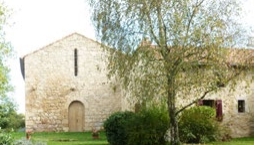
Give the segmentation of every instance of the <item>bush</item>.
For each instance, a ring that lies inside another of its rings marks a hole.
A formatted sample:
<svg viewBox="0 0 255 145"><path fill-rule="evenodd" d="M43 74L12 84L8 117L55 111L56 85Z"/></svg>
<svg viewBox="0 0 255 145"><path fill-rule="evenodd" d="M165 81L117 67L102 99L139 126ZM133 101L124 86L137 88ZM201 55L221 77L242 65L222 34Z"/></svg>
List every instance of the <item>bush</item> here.
<svg viewBox="0 0 255 145"><path fill-rule="evenodd" d="M0 145L12 145L14 141L12 136L8 133L7 133L2 130L1 129L0 127Z"/></svg>
<svg viewBox="0 0 255 145"><path fill-rule="evenodd" d="M9 103L5 104L0 104L0 126L2 129L9 130L17 130L21 128L24 128L25 126L25 116L22 114L18 114L15 109L14 106L13 107L11 103L7 104Z"/></svg>
<svg viewBox="0 0 255 145"><path fill-rule="evenodd" d="M182 142L189 143L203 143L211 141L215 141L217 139L218 129L218 124L215 117L215 109L211 108L212 107L201 106L197 107L197 106L184 111L181 115L179 122L179 129L180 139Z"/></svg>
<svg viewBox="0 0 255 145"><path fill-rule="evenodd" d="M165 135L165 134L169 127L169 119L167 110L165 107L161 107L151 106L152 107L142 109L141 111L132 118L130 118L128 123L126 127L127 127L128 137L128 145L162 145L166 144Z"/></svg>
<svg viewBox="0 0 255 145"><path fill-rule="evenodd" d="M25 126L25 115L16 113L16 112L13 113L9 115L9 120L10 120L8 124L7 128L12 129L14 129L16 131L21 128L24 128Z"/></svg>
<svg viewBox="0 0 255 145"><path fill-rule="evenodd" d="M127 111L125 112L117 112L113 114L104 122L104 126L105 132L108 142L112 145L126 145L128 140L127 139L127 133L125 129L126 129L127 120L133 116L134 116L134 113L132 112Z"/></svg>

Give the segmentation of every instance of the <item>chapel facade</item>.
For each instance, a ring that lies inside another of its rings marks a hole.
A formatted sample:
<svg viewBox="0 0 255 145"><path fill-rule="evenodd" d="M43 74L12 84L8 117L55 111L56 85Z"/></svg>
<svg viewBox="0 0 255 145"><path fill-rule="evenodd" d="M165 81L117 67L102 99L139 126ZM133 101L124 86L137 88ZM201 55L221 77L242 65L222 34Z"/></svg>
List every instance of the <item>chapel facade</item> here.
<svg viewBox="0 0 255 145"><path fill-rule="evenodd" d="M107 57L100 45L102 45L79 34L74 33L44 47L23 57L23 73L25 81L25 95L26 99L25 103L26 111L26 130L33 131L73 131L71 132L87 131L96 128L100 128L104 119L114 112L121 109L121 93L117 88L113 89L114 85L112 82L110 83L106 75L107 71L106 67Z"/></svg>

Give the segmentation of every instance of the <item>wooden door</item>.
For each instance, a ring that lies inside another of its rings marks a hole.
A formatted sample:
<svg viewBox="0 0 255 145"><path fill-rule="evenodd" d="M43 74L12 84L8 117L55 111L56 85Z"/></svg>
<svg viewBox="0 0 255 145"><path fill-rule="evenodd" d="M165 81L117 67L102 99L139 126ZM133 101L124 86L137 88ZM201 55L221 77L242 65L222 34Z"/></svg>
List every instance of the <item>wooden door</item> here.
<svg viewBox="0 0 255 145"><path fill-rule="evenodd" d="M84 106L81 102L77 101L72 102L69 106L68 118L69 122L69 131L72 132L82 132L84 129Z"/></svg>

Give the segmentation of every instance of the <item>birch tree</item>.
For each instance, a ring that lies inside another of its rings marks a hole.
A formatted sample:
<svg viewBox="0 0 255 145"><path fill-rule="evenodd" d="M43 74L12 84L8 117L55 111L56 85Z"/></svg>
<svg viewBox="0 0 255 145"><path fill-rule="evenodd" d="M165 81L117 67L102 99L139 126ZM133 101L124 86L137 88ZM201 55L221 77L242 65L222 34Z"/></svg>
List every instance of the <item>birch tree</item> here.
<svg viewBox="0 0 255 145"><path fill-rule="evenodd" d="M117 76L121 83L123 88L130 92L133 97L138 100L147 101L159 97L164 97L167 103L170 120L171 145L180 145L179 137L177 117L183 110L195 103L198 99L202 99L209 93L217 90L224 84L228 83L237 74L225 60L228 53L226 48L230 48L234 47L236 38L240 37L241 31L238 26L237 18L241 9L236 1L232 0L223 0L219 1L207 0L90 0L90 5L92 9L92 20L96 28L98 40L105 45L112 48L109 58L109 76ZM189 98L194 100L181 107L176 106L176 99L186 94L189 94Z"/></svg>
<svg viewBox="0 0 255 145"><path fill-rule="evenodd" d="M10 70L7 64L7 59L11 57L12 55L12 48L5 38L4 26L6 26L6 22L9 15L7 7L2 3L4 2L0 2L0 127L4 127L5 125L2 124L8 124L9 121L6 117L9 112L12 112L15 108L15 104L14 106L13 100L8 97L8 93L13 90L13 89L10 83L10 79L9 74Z"/></svg>

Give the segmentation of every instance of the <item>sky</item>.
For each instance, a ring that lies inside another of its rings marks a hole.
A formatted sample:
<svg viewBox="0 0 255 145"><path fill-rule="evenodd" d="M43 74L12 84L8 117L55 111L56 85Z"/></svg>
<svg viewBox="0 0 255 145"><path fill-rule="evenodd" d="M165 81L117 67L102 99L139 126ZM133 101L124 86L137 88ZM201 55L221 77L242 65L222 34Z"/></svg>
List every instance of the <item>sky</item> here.
<svg viewBox="0 0 255 145"><path fill-rule="evenodd" d="M9 61L8 64L11 68L10 76L11 78L11 83L14 87L15 91L10 94L18 105L18 113L25 113L25 90L24 81L21 74L19 62L19 58L34 51L43 47L50 43L60 39L72 33L76 32L81 34L89 38L95 39L95 34L90 19L90 15L89 8L86 4L85 0L4 0L5 4L13 11L11 16L8 21L9 26L5 28L6 34L6 39L11 42L15 52L14 58Z"/></svg>
<svg viewBox="0 0 255 145"><path fill-rule="evenodd" d="M7 6L13 10L12 15L8 21L9 26L5 28L6 35L6 39L11 42L12 45L16 54L14 58L9 61L8 64L11 69L10 75L11 79L11 83L14 87L15 91L10 94L18 105L18 113L25 113L25 90L24 81L21 74L19 62L19 57L23 57L23 56L43 47L72 33L76 32L81 34L89 38L95 39L95 34L90 19L90 13L88 5L86 4L86 0L0 0L0 2L4 1ZM254 26L254 0L245 0L244 8L246 13L243 20L245 24Z"/></svg>

